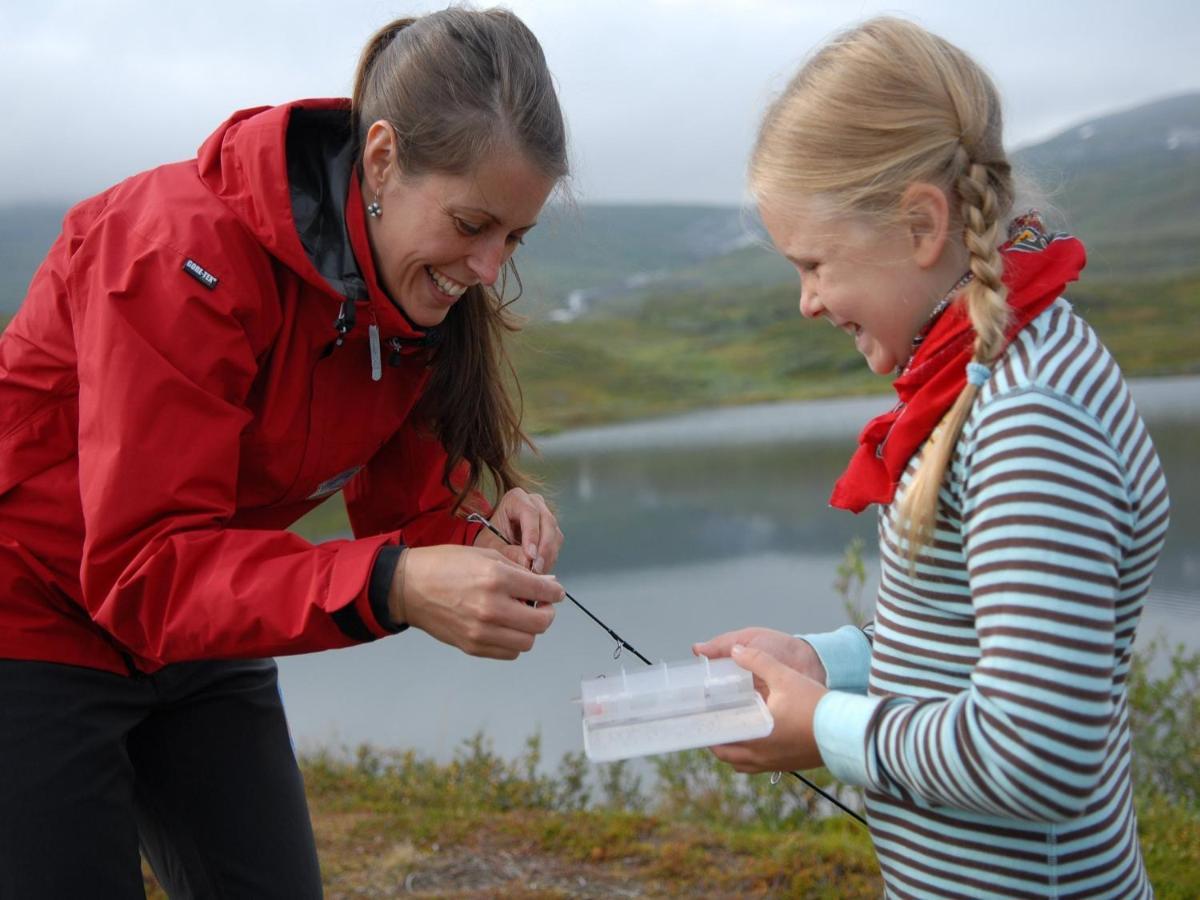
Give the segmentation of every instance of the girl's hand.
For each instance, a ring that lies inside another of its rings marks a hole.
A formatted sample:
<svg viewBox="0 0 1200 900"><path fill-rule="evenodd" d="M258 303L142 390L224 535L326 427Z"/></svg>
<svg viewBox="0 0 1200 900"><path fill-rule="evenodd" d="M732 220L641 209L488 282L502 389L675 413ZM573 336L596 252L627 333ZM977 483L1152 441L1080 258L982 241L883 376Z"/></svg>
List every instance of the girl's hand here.
<svg viewBox="0 0 1200 900"><path fill-rule="evenodd" d="M763 696L774 719L774 728L771 734L760 739L711 747L713 754L739 772L752 773L810 769L823 765L813 734L813 716L817 704L827 691L821 684L803 675L762 649L737 644L732 649L732 657L740 666L754 673L756 687Z"/></svg>
<svg viewBox="0 0 1200 900"><path fill-rule="evenodd" d="M780 631L759 627L750 627L722 634L705 642L693 644L693 654L714 659L730 656L733 646L738 644L763 650L787 666L823 685L826 683L826 671L815 651L808 642Z"/></svg>
<svg viewBox="0 0 1200 900"><path fill-rule="evenodd" d="M541 495L529 493L519 487L506 492L497 505L490 520L492 525L519 547L527 560L527 567L539 574L553 570L564 538L556 519ZM501 540L486 529L482 529L475 542L475 546L499 550L505 546Z"/></svg>
<svg viewBox="0 0 1200 900"><path fill-rule="evenodd" d="M435 638L475 656L510 660L532 648L535 637L548 629L556 614L552 604L564 599L564 590L553 576L535 574L496 550L450 545L407 549L394 578L388 604L392 619L423 630Z"/></svg>

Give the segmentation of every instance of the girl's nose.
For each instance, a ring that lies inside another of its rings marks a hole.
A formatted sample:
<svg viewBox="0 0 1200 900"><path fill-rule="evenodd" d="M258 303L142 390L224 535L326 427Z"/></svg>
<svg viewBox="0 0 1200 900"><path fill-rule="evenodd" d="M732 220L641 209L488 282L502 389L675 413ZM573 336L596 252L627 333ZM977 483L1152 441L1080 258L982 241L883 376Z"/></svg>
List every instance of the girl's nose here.
<svg viewBox="0 0 1200 900"><path fill-rule="evenodd" d="M824 310L816 296L816 292L809 288L802 282L799 306L801 314L805 317L811 319L817 318L823 314Z"/></svg>

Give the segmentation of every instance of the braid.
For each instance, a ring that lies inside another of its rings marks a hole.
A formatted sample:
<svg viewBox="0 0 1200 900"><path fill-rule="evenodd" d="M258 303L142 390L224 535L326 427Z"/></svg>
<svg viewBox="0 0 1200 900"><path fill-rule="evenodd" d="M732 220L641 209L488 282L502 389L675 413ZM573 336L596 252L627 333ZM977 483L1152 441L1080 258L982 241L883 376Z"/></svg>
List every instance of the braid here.
<svg viewBox="0 0 1200 900"><path fill-rule="evenodd" d="M961 144L956 153L956 164L961 173L954 184L961 203L960 212L963 222L965 243L970 254L970 269L974 277L967 288L965 299L967 310L976 333L975 360L987 364L1003 350L1005 328L1008 316L1005 287L1002 281L1003 263L999 250L1001 227L999 204L988 166L971 161L965 148Z"/></svg>
<svg viewBox="0 0 1200 900"><path fill-rule="evenodd" d="M992 183L993 171L1003 178L1007 176L1006 168L973 162L960 142L955 154L955 165L960 174L954 184L959 197L965 244L970 254L970 271L974 276L965 289L963 300L976 335L973 357L975 361L990 364L1004 348L1006 327L1009 313L1006 300L1007 290L1002 280L1003 260L1000 252L1001 204ZM931 542L938 509L938 494L959 436L979 389L967 380L955 402L927 440L923 458L901 504L898 527L906 541L909 563L914 567L919 550Z"/></svg>

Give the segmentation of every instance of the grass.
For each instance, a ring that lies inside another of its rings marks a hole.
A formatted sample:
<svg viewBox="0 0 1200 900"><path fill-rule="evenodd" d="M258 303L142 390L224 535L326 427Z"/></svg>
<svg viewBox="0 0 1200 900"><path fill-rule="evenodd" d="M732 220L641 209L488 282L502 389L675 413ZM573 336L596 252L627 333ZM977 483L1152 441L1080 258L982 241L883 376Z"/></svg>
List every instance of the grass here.
<svg viewBox="0 0 1200 900"><path fill-rule="evenodd" d="M462 743L451 762L440 764L409 751L379 751L364 745L351 752L320 751L301 759L320 857L326 897L385 897L405 893L420 897L709 897L852 898L878 897L883 887L867 831L790 782L772 785L768 776L740 776L705 751L695 750L652 758L656 781L649 791L624 762L591 766L581 753L566 753L552 773L543 766L540 737L534 735L516 760L498 757L482 733ZM1200 775L1195 738L1200 720L1200 655L1157 641L1134 665L1128 685L1135 742L1135 788L1140 844L1157 897L1182 899L1200 896ZM859 599L864 578L861 542L852 542L838 567L835 588L852 620L862 616ZM824 769L806 774L849 806L861 806L858 790L836 784ZM1153 659L1169 651L1168 672L1152 677ZM144 872L150 900L164 897L148 870Z"/></svg>
<svg viewBox="0 0 1200 900"><path fill-rule="evenodd" d="M532 433L550 433L566 428L678 413L698 408L881 392L889 391L889 380L871 375L850 342L799 315L795 284L727 289L700 289L650 297L628 316L531 325L514 340L513 356L524 393L527 424ZM1110 348L1128 377L1200 372L1195 336L1200 330L1200 275L1128 282L1086 281L1068 292L1073 302Z"/></svg>
<svg viewBox="0 0 1200 900"><path fill-rule="evenodd" d="M784 831L754 819L748 808L741 817L729 817L727 805L712 807L713 816L704 814L704 805L693 800L687 811L674 807L674 793L666 789L651 801L606 767L598 767L599 797L578 780L584 762L568 753L556 777L536 773L537 741L532 740L525 758L510 762L496 758L485 740L467 741L454 761L442 767L406 754L379 755L363 750L353 762L322 756L305 760L305 772L323 859L337 860L324 872L328 896L357 896L370 883L383 894L409 884L417 895L490 896L703 896L877 897L882 889L867 834L853 822L808 816L803 825ZM707 754L679 754L662 765L693 770ZM767 784L768 778L737 779Z"/></svg>
<svg viewBox="0 0 1200 900"><path fill-rule="evenodd" d="M363 746L351 755L321 752L301 759L321 862L326 897L389 897L404 893L419 897L690 897L873 898L881 895L881 881L867 831L845 816L818 816L812 797L786 785L772 786L767 776L739 776L703 751L692 751L655 758L659 785L648 795L615 765L589 767L578 754L566 754L555 775L539 773L539 742L533 737L521 759L499 759L482 735L465 742L451 762L441 765L408 751L382 752ZM1141 844L1157 897L1188 898L1200 895L1200 812L1160 794L1139 791L1138 807ZM145 877L151 900L165 896L147 870Z"/></svg>

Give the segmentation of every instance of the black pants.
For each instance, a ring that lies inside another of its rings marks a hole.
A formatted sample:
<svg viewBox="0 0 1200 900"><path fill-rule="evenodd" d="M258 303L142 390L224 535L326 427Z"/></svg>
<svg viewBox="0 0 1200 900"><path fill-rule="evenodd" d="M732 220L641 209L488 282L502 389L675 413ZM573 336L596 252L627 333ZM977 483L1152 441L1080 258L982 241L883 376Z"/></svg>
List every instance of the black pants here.
<svg viewBox="0 0 1200 900"><path fill-rule="evenodd" d="M50 663L0 660L0 899L13 900L143 899L139 844L171 898L320 898L321 884L309 814L278 691L276 666L272 660L187 663L170 666L150 676L128 678L85 668Z"/></svg>

